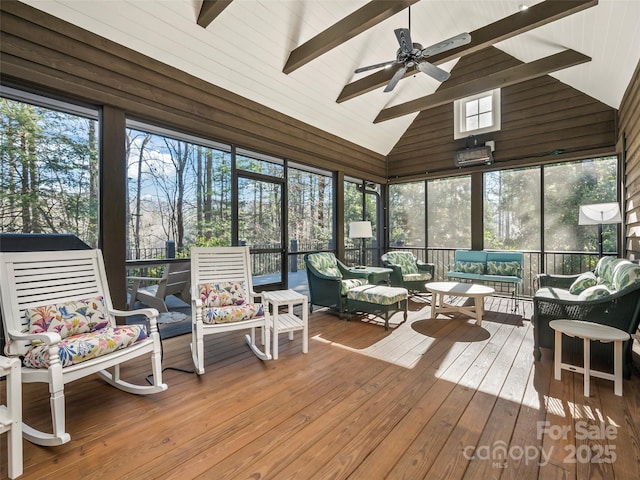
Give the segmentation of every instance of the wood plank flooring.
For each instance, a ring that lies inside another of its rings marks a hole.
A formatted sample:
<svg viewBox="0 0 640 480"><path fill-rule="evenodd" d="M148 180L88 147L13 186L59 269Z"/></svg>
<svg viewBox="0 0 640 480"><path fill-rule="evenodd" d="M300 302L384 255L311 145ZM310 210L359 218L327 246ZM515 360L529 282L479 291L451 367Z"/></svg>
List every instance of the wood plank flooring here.
<svg viewBox="0 0 640 480"><path fill-rule="evenodd" d="M73 439L68 444L51 449L24 442L24 478L107 479L422 479L460 479L637 478L640 470L640 378L636 373L624 383L624 397L614 396L612 382L593 378L590 398L582 396L582 375L562 371L562 381L553 380L552 352L544 348L542 362L533 362L532 303L522 301L518 314L511 313L508 298L488 297L482 328L462 315L430 319L430 305L422 299L411 300L409 319L402 324L402 314L393 315L390 332L385 332L380 318L355 316L349 323L322 309L310 315L309 354L301 354L300 331L291 342L285 334L280 337L280 359L263 363L252 355L238 332L206 339L206 373L201 376L166 369L167 392L147 397L126 394L93 377L66 386L67 430ZM24 385L24 418L39 428L50 429L47 386ZM189 334L164 340L164 365L191 369ZM142 383L150 367L140 360L126 367L123 376ZM7 477L6 434L0 437L0 478ZM0 383L0 403L4 403L4 385Z"/></svg>

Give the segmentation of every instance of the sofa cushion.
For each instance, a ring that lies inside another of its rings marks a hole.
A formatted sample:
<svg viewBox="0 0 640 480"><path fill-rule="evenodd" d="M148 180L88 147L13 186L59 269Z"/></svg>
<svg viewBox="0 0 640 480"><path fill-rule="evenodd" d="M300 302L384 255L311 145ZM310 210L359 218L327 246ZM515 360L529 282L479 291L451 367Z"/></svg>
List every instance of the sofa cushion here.
<svg viewBox="0 0 640 480"><path fill-rule="evenodd" d="M572 284L569 289L570 294L578 295L586 289L593 286L597 285L597 280L596 275L592 272L585 272L578 277Z"/></svg>
<svg viewBox="0 0 640 480"><path fill-rule="evenodd" d="M109 317L102 296L94 298L65 302L57 304L25 309L25 316L29 323L29 333L56 332L64 339L76 334L89 333L106 327L109 323Z"/></svg>
<svg viewBox="0 0 640 480"><path fill-rule="evenodd" d="M521 266L519 261L487 261L486 273L490 275L513 276L518 276Z"/></svg>
<svg viewBox="0 0 640 480"><path fill-rule="evenodd" d="M564 301L578 301L578 295L572 295L568 290L563 288L547 287L543 287L536 290L534 298L539 299L559 300Z"/></svg>
<svg viewBox="0 0 640 480"><path fill-rule="evenodd" d="M130 325L117 325L113 327L107 327L91 332L72 335L58 342L60 363L64 367L76 364L105 355L111 352L125 348L147 338L146 325L138 324ZM23 360L24 366L28 368L48 368L50 364L49 351L49 346L44 344L36 344L28 351Z"/></svg>
<svg viewBox="0 0 640 480"><path fill-rule="evenodd" d="M466 273L483 274L485 271L485 262L459 261L459 260L455 262L454 270L460 272Z"/></svg>
<svg viewBox="0 0 640 480"><path fill-rule="evenodd" d="M610 257L602 257L598 262L594 271L595 274L598 279L598 283L606 285L613 287L613 278L615 267L620 259L608 256Z"/></svg>
<svg viewBox="0 0 640 480"><path fill-rule="evenodd" d="M578 295L578 299L582 301L586 301L595 300L606 297L610 296L612 292L604 285L595 285L587 288Z"/></svg>
<svg viewBox="0 0 640 480"><path fill-rule="evenodd" d="M612 285L615 290L621 290L636 283L640 282L640 265L638 265L626 260L620 260L614 267Z"/></svg>

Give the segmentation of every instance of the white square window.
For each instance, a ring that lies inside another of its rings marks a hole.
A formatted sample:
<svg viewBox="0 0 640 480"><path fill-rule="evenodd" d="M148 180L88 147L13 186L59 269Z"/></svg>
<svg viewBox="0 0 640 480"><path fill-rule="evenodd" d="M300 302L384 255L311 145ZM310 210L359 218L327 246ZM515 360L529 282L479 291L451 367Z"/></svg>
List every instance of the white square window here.
<svg viewBox="0 0 640 480"><path fill-rule="evenodd" d="M470 135L475 135L500 130L501 126L500 111L500 89L494 89L494 90L463 98L454 102L454 139L464 138Z"/></svg>

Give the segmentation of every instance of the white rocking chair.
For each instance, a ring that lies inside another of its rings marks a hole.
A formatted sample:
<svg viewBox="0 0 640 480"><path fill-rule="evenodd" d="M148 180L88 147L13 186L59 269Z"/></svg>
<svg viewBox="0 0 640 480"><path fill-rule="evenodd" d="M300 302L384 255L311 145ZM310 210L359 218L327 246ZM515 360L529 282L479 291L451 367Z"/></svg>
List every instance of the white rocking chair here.
<svg viewBox="0 0 640 480"><path fill-rule="evenodd" d="M0 303L6 343L6 355L23 357L22 383L42 382L49 384L53 433L45 433L23 423L23 436L32 443L45 446L60 445L70 441L70 435L65 430L65 413L64 384L96 373L110 384L129 393L150 394L167 390L167 385L162 383L161 348L156 322L158 311L150 308L130 311L113 310L101 250L74 250L62 251L0 253ZM150 358L154 381L152 385L128 383L120 378L120 364L144 355ZM142 314L149 318L150 328L146 338L138 326L117 326L114 318ZM118 341L116 350L103 347L88 349L86 345L112 345ZM30 318L36 318L33 312L44 312L37 321L30 322ZM74 340L81 349L65 349L65 345L73 345ZM100 342L96 337L104 338L111 334L109 342ZM78 317L83 328L78 332L74 331L78 324ZM73 319L66 323L67 316L73 309ZM88 304L99 305L92 311ZM50 314L53 308L61 315ZM40 325L44 325L46 330L38 331ZM57 323L56 318L61 318L63 323ZM39 367L33 364L42 361ZM102 296L102 302L95 300Z"/></svg>
<svg viewBox="0 0 640 480"><path fill-rule="evenodd" d="M269 345L269 313L266 307L253 302L259 296L253 291L249 247L192 247L190 252L191 262L192 314L192 354L196 372L204 375L204 336L244 329L250 329L252 334L246 334L246 341L257 357L263 360L270 360ZM264 351L255 344L255 327L262 327Z"/></svg>

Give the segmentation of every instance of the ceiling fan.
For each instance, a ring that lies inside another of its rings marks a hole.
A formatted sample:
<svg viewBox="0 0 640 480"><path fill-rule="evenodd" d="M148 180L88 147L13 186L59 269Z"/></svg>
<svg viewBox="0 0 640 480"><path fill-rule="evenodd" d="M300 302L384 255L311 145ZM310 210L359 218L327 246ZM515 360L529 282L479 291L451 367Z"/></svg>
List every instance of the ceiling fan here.
<svg viewBox="0 0 640 480"><path fill-rule="evenodd" d="M394 60L356 69L354 73L359 73L380 68L388 68L398 64L399 67L385 88L383 92L389 92L393 90L396 85L404 76L408 69L415 67L418 70L430 76L439 82L443 82L449 78L450 74L444 70L428 62L427 58L436 54L467 44L471 41L471 36L467 33L460 34L425 48L423 48L421 44L412 42L409 28L399 28L394 30L399 46L396 59Z"/></svg>

